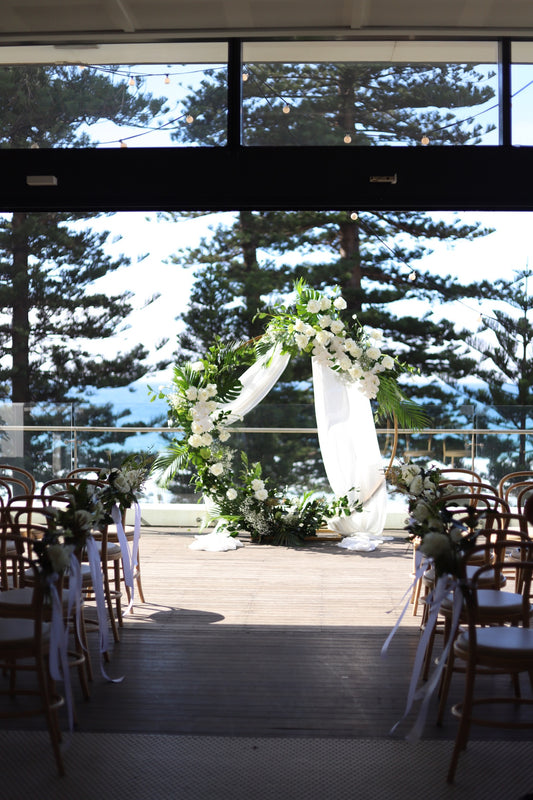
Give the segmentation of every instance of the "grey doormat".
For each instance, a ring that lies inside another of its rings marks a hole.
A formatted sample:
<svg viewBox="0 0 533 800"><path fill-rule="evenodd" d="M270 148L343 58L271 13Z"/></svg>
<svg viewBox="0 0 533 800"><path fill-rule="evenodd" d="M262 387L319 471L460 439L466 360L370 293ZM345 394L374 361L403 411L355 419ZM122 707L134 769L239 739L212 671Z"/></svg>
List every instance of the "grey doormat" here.
<svg viewBox="0 0 533 800"><path fill-rule="evenodd" d="M2 731L0 735L1 759L0 800L19 800L32 794L40 800L208 800L392 800L440 800L446 798L473 800L519 800L533 791L533 742L472 741L460 760L455 786L446 785L446 774L452 747L451 741L424 741L414 744L399 740L292 738L266 738L124 734L75 733L66 747L65 756L67 776L57 777L47 734L43 732Z"/></svg>

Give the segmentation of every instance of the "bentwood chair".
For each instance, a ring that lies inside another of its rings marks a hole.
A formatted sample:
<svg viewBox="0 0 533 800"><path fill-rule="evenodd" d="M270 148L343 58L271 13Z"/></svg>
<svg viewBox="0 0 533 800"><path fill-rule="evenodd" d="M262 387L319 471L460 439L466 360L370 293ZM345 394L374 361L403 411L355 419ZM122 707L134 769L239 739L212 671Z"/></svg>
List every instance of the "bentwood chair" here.
<svg viewBox="0 0 533 800"><path fill-rule="evenodd" d="M141 570L140 549L137 545L136 558L136 562L133 566L133 575L139 599L142 604L146 603L142 583ZM78 478L83 477L100 480L99 475L101 470L97 467L80 467L68 473L67 478L73 477ZM127 541L131 546L134 540L134 526L126 525L126 513L122 514L122 523L125 536ZM118 542L118 534L116 525L110 524L108 527L108 541L114 543ZM130 595L129 587L126 586L126 591L129 602L131 598Z"/></svg>
<svg viewBox="0 0 533 800"><path fill-rule="evenodd" d="M119 545L108 541L108 526L104 523L99 529L93 531L93 536L96 541L100 558L100 570L109 622L115 643L120 641L119 629L123 624L121 594L121 565L122 553ZM101 481L78 478L57 478L46 482L41 486L40 499L45 506L55 506L62 509L70 502L69 490L83 483L92 486L97 489L103 485ZM93 583L92 574L86 551L81 554L82 582L85 598L94 597L96 588Z"/></svg>
<svg viewBox="0 0 533 800"><path fill-rule="evenodd" d="M18 588L0 591L0 660L8 686L2 686L0 693L8 701L0 710L0 718L5 719L43 714L45 718L59 775L64 775L64 764L60 746L61 734L56 711L64 702L62 697L58 696L48 670L48 659L50 644L50 625L45 618L45 601L44 592L35 561L22 551L9 556L10 568L17 577ZM36 686L31 687L26 683L21 687L16 684L15 675L19 669L32 670L36 677ZM37 698L35 703L24 702L25 697ZM4 549L1 543L6 537L0 533L0 554ZM25 580L29 573L32 577L31 587ZM21 769L24 762L24 754L21 752ZM14 697L20 697L20 702L14 703Z"/></svg>
<svg viewBox="0 0 533 800"><path fill-rule="evenodd" d="M83 597L71 598L69 591L69 577L67 572L62 578L60 591L59 595L63 612L63 622L71 627L73 643L68 653L69 668L77 668L80 685L84 699L88 700L90 696L89 682L93 677L92 668L88 644L84 602ZM28 542L31 557L35 559L34 544L43 539L48 530L50 525L55 519L55 515L50 508L39 510L39 522L35 522L35 511L33 505L28 509L14 505L10 510L10 519L4 523L4 534L13 549L20 550L20 542ZM33 584L33 577L30 573L25 576L26 594ZM14 583L13 578L8 575L7 584L10 588L17 588L19 583ZM49 614L45 614L45 620L49 622Z"/></svg>
<svg viewBox="0 0 533 800"><path fill-rule="evenodd" d="M514 562L513 567L516 572L516 585L521 587L519 602L511 619L500 621L512 624L488 624L484 618L479 586L484 574L492 566L482 565L470 579L462 584L467 629L458 635L453 646L453 658L462 660L465 665L465 676L463 702L453 706L452 713L460 719L448 773L448 783L454 781L460 755L467 745L472 725L520 729L533 728L533 724L516 713L521 706L533 706L533 698L521 696L519 678L522 673L528 674L529 682L533 687L533 631L530 627L532 609L530 600L533 563L530 543L526 549L527 559ZM487 671L494 675L511 676L512 692L504 691L504 682L490 692L481 693L477 688L477 679L480 673ZM506 542L496 545L496 558L504 558L497 553L500 546L505 553ZM484 715L477 712L484 707L489 708L489 713ZM506 715L501 713L507 709L510 713Z"/></svg>
<svg viewBox="0 0 533 800"><path fill-rule="evenodd" d="M21 467L7 464L0 464L0 478L7 479L11 478L15 479L25 487L21 493L32 494L36 492L36 482L34 476L27 470Z"/></svg>

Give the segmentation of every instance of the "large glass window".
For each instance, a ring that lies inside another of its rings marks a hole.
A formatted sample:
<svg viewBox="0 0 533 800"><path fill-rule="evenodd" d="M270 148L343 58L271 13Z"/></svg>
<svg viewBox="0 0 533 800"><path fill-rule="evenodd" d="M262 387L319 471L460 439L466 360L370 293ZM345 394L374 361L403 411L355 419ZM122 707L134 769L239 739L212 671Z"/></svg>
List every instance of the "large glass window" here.
<svg viewBox="0 0 533 800"><path fill-rule="evenodd" d="M517 145L533 145L533 108L532 104L533 88L533 42L513 42L511 50L511 75L512 109L512 144Z"/></svg>
<svg viewBox="0 0 533 800"><path fill-rule="evenodd" d="M86 147L105 148L222 145L226 143L227 93L227 43L164 44L68 46L7 47L0 49L0 102L2 121L0 128L0 146L6 148L58 148ZM191 108L191 100L199 92L204 92L216 109L217 137L208 136L213 122L206 108Z"/></svg>
<svg viewBox="0 0 533 800"><path fill-rule="evenodd" d="M244 141L245 145L491 145L498 144L497 42L391 42L247 42L243 49Z"/></svg>

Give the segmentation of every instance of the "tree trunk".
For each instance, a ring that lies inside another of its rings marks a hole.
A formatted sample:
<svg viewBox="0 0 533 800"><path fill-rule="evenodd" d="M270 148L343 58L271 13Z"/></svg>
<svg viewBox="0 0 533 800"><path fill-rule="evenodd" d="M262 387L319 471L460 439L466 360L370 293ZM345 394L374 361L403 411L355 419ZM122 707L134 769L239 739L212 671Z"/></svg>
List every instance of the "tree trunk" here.
<svg viewBox="0 0 533 800"><path fill-rule="evenodd" d="M29 296L28 241L26 226L28 215L23 212L14 212L12 219L12 278L13 296L12 329L11 337L12 347L12 403L24 403L31 401L29 382L29 316L30 300Z"/></svg>

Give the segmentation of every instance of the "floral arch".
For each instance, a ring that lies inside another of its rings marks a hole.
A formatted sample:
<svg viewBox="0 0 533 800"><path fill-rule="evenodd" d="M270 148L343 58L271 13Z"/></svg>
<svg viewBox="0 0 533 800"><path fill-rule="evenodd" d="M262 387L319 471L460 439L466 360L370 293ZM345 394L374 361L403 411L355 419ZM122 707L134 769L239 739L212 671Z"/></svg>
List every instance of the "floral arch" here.
<svg viewBox="0 0 533 800"><path fill-rule="evenodd" d="M376 398L380 414L394 416L402 426L420 427L424 421L421 411L404 397L398 385L398 376L410 369L396 358L381 352L382 331L364 328L355 316L344 320L346 303L337 290L318 292L299 280L295 285L296 301L291 305L280 303L258 316L267 320L264 333L257 341L229 345L217 343L198 361L175 366L171 391L151 392L153 398L166 399L169 405L169 424L184 431L156 458L153 469L163 484L188 465L195 469L195 485L213 507L213 517L219 520L219 526L232 536L247 530L256 540L266 536L276 544L292 544L325 524L347 537L360 532L379 535L384 528L386 508L386 480L370 401ZM315 407L319 444L327 477L335 498L332 502L306 494L303 498L289 499L262 476L260 463L249 464L244 453L240 453L240 469L235 463L237 453L228 444L232 426L262 401L281 376L291 357L302 352L311 355Z"/></svg>

